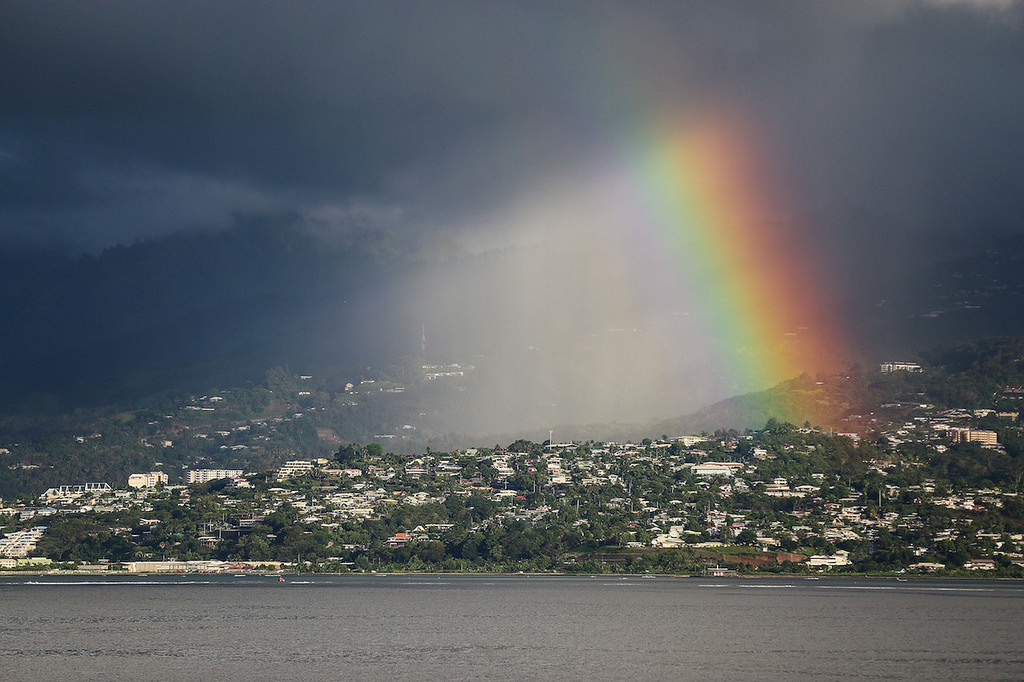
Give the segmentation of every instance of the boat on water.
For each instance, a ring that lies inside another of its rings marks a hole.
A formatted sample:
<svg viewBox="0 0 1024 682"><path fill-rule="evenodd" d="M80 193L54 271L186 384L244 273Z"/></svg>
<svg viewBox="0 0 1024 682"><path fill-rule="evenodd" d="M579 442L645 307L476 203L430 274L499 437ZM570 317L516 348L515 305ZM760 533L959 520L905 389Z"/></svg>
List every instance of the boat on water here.
<svg viewBox="0 0 1024 682"><path fill-rule="evenodd" d="M737 570L717 565L713 566L706 566L702 572L701 577L738 577Z"/></svg>

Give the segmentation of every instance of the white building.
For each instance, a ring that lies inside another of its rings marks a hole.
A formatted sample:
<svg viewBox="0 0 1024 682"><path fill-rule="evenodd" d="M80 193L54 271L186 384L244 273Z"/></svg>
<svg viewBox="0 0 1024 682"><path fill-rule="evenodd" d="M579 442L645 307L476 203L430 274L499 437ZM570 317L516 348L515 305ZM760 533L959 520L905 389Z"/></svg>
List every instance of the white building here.
<svg viewBox="0 0 1024 682"><path fill-rule="evenodd" d="M808 558L807 565L813 567L830 567L850 565L849 553L840 549L835 555L815 555Z"/></svg>
<svg viewBox="0 0 1024 682"><path fill-rule="evenodd" d="M166 473L162 472L150 472L146 473L133 473L128 478L127 485L131 488L153 488L161 484L166 485L168 482L168 477Z"/></svg>
<svg viewBox="0 0 1024 682"><path fill-rule="evenodd" d="M278 480L285 480L289 478L298 477L306 475L312 471L314 465L313 461L307 460L289 460L278 469Z"/></svg>
<svg viewBox="0 0 1024 682"><path fill-rule="evenodd" d="M964 428L951 428L950 430L956 442L975 442L984 445L998 445L998 437L995 431Z"/></svg>
<svg viewBox="0 0 1024 682"><path fill-rule="evenodd" d="M695 465L690 469L695 476L708 478L721 476L722 477L733 477L733 468L726 463L704 463Z"/></svg>
<svg viewBox="0 0 1024 682"><path fill-rule="evenodd" d="M32 528L13 532L0 539L0 557L21 558L26 556L35 549L37 543L45 532L46 526L38 526Z"/></svg>
<svg viewBox="0 0 1024 682"><path fill-rule="evenodd" d="M61 500L73 500L85 496L99 496L113 491L110 485L105 482L89 482L84 484L62 485L48 489L40 495L40 499L49 502Z"/></svg>
<svg viewBox="0 0 1024 682"><path fill-rule="evenodd" d="M900 371L916 373L922 372L923 368L919 364L915 363L896 361L888 361L890 362L881 363L879 367L881 373L890 373Z"/></svg>
<svg viewBox="0 0 1024 682"><path fill-rule="evenodd" d="M199 469L186 472L185 479L185 483L190 484L203 483L220 479L241 477L244 471L240 470L209 469Z"/></svg>

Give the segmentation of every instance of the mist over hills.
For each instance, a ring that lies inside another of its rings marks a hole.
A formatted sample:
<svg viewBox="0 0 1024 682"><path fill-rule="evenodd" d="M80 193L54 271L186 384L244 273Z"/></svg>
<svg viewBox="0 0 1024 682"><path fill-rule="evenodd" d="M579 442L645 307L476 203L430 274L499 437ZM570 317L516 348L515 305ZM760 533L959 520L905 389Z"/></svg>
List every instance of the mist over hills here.
<svg viewBox="0 0 1024 682"><path fill-rule="evenodd" d="M360 242L349 248L326 249L324 244L282 220L283 226L259 223L220 232L187 234L108 249L99 254L74 257L37 251L27 258L9 248L5 253L5 284L0 304L5 319L18 321L2 339L3 403L15 407L29 395L64 407L128 400L168 390L198 390L205 385L253 381L274 365L382 362L396 357L395 334L384 315L375 315L373 325L368 324L368 311L385 309L390 290L379 283L393 280L398 263L384 261L375 250L385 248L378 242Z"/></svg>
<svg viewBox="0 0 1024 682"><path fill-rule="evenodd" d="M976 414L989 429L997 408L1017 422L1024 378L1024 337L1006 337L931 349L922 357L923 372L882 373L874 366L813 378L805 375L762 392L733 397L683 416L638 422L554 424L505 432L496 430L503 422L479 422L474 431L462 431L482 392L471 370L458 376L427 378L415 366L391 367L378 379L354 383L330 376L295 375L282 368L271 369L258 383L202 394L157 396L135 404L58 413L0 414L0 496L29 495L69 481L121 481L131 472L160 469L176 480L191 468L215 467L256 472L275 468L290 459L332 458L349 444L375 444L402 460L424 453L495 447L499 449L520 442L640 442L647 438L665 441L688 434L715 434L724 440L777 423L816 428L820 433L858 433L869 444L887 430L903 428L922 411L954 408L960 414ZM1019 452L1019 428L1009 427L1000 438Z"/></svg>
<svg viewBox="0 0 1024 682"><path fill-rule="evenodd" d="M1023 330L1020 220L1022 204L1024 5L1018 0L894 0L882 3L672 3L636 8L633 3L442 3L413 7L395 3L219 4L55 2L0 5L0 414L66 414L76 409L258 386L272 367L344 383L390 379L395 390L430 364L465 367L459 386L431 387L411 410L350 425L352 435L387 431L429 415L437 433L508 433L565 426L670 420L795 378L912 354L916 348Z"/></svg>
<svg viewBox="0 0 1024 682"><path fill-rule="evenodd" d="M459 394L446 394L438 408L451 430L466 433L502 433L576 424L647 422L686 415L729 396L704 390L699 347L680 346L650 358L651 340L672 317L657 309L635 311L633 319L610 321L573 287L586 280L579 271L567 279L552 273L545 282L551 297L566 299L557 316L535 318L507 293L528 266L527 276L556 267L562 253L552 253L543 245L445 256L381 229L357 229L327 238L287 215L272 219L242 220L232 230L186 233L108 249L96 255L75 256L7 244L1 251L0 316L11 323L0 338L0 395L5 412L58 411L107 404L131 404L150 396L256 383L273 367L288 367L296 373L333 373L358 381L417 369L424 363L458 363L472 368ZM1024 239L1002 238L964 248L958 255L932 259L908 258L907 272L866 283L844 314L855 317L861 355L852 362L871 363L945 343L1024 332ZM585 302L582 310L568 309L575 299ZM676 341L693 330L673 330ZM578 267L588 266L581 252Z"/></svg>

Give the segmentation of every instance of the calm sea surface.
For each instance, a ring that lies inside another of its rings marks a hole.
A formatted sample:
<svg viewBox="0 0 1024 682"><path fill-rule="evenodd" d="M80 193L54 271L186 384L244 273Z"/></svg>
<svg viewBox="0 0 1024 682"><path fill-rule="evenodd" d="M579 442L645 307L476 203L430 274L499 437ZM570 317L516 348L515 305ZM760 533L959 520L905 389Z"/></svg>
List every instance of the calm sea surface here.
<svg viewBox="0 0 1024 682"><path fill-rule="evenodd" d="M275 577L202 576L87 578L45 577L0 577L0 678L7 680L75 679L192 680L464 680L737 680L798 679L1024 680L1024 583L834 579L750 579L391 575L292 577L280 584Z"/></svg>

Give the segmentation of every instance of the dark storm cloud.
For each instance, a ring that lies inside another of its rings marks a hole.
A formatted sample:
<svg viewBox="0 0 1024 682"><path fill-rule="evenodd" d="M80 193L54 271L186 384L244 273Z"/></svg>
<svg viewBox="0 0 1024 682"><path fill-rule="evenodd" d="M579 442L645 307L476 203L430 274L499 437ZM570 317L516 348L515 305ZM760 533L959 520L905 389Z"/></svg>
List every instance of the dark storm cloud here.
<svg viewBox="0 0 1024 682"><path fill-rule="evenodd" d="M504 85L535 78L538 73L517 75L520 45L497 37L502 11L486 11L475 21L453 8L400 5L215 3L94 5L75 4L8 7L4 79L14 97L5 98L5 114L53 130L74 122L88 139L116 154L154 156L170 164L206 171L244 175L272 183L319 184L331 187L356 182L419 155L439 153L457 140L488 130L506 114Z"/></svg>
<svg viewBox="0 0 1024 682"><path fill-rule="evenodd" d="M618 131L661 112L723 101L752 113L807 203L870 210L915 232L936 221L954 226L981 212L991 223L1003 223L1020 210L1023 138L1015 113L1024 110L1019 66L1024 63L1021 5L1007 2L809 3L776 2L638 3L137 3L5 3L0 14L0 227L7 235L31 231L93 247L151 233L225 225L232 211L298 210L359 200L422 210L439 222L504 199L608 144Z"/></svg>
<svg viewBox="0 0 1024 682"><path fill-rule="evenodd" d="M118 192L131 205L138 192L119 184L117 176L162 171L212 183L244 184L271 200L297 202L296 194L380 192L387 179L418 162L440 156L459 142L494 126L497 109L492 101L471 101L479 92L447 82L457 77L447 70L446 46L457 36L449 13L420 19L412 6L365 10L355 6L315 4L302 7L246 3L190 4L27 4L4 6L2 52L2 140L4 185L5 228L17 231L17 218L58 222L72 216L39 214L76 205L89 212ZM145 214L128 212L145 235ZM95 175L105 175L111 186L96 191Z"/></svg>
<svg viewBox="0 0 1024 682"><path fill-rule="evenodd" d="M1005 0L606 2L0 2L0 316L12 322L0 342L0 384L15 398L47 384L55 393L156 367L174 377L184 368L233 367L245 381L288 362L362 367L425 351L424 360L477 364L482 392L465 411L463 428L509 429L547 424L671 416L754 387L719 371L724 340L709 331L698 297L668 270L683 268L645 241L655 230L638 222L650 207L616 203L641 139L661 124L678 124L722 111L741 114L766 154L769 185L787 192L778 224L795 224L801 255L862 307L915 283L911 261L933 259L964 241L1020 231L1024 205L1024 3ZM10 246L19 241L99 253L73 262ZM870 315L848 315L854 327L871 328Z"/></svg>

